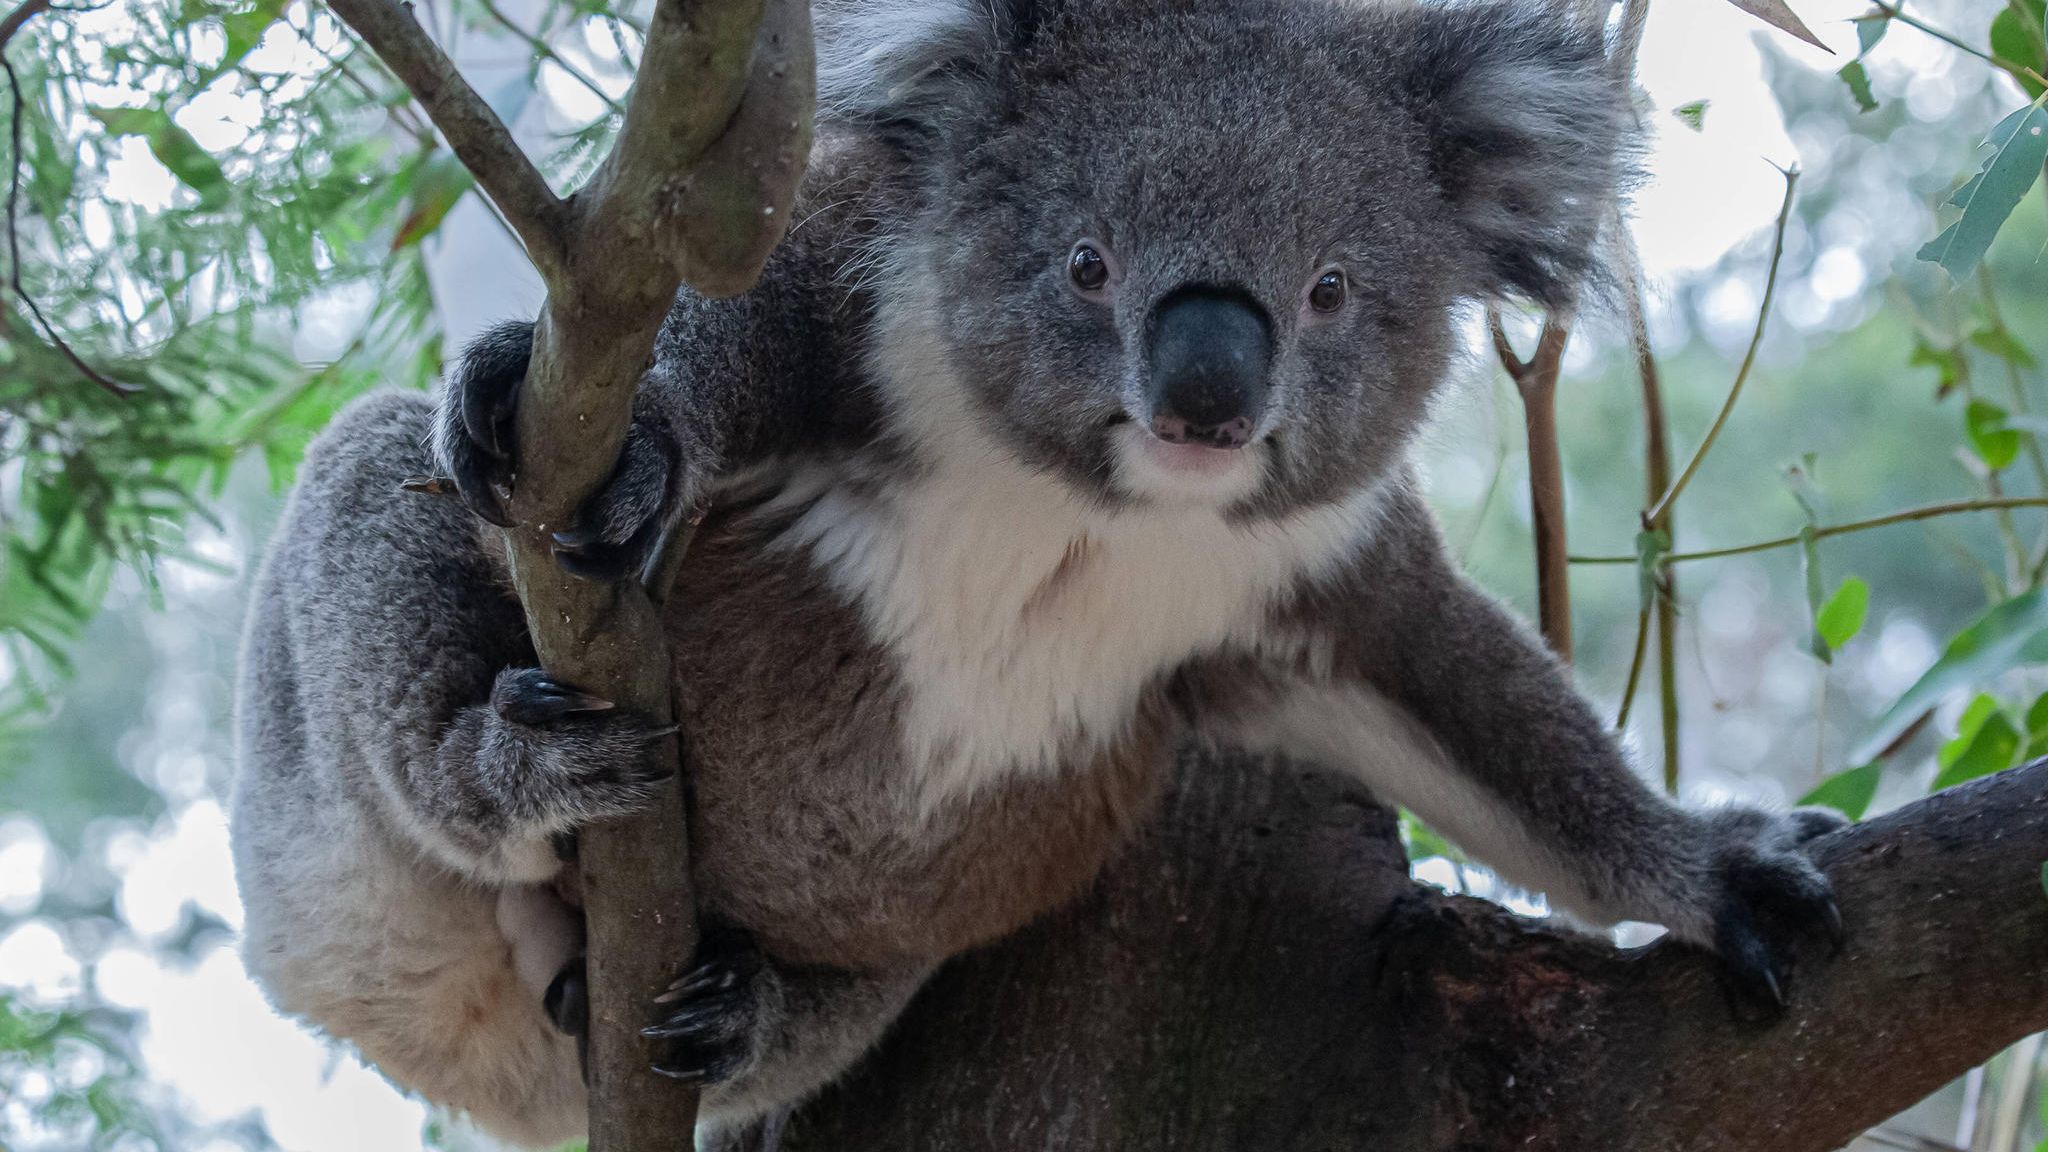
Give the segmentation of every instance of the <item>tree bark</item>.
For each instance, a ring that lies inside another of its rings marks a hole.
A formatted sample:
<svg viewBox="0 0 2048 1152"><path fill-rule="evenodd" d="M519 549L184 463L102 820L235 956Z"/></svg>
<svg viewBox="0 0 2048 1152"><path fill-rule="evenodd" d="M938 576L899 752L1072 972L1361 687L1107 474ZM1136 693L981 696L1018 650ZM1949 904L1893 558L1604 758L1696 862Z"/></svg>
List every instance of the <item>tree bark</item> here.
<svg viewBox="0 0 2048 1152"><path fill-rule="evenodd" d="M944 968L862 1069L788 1120L729 1142L728 1149L853 1152L1196 1152L1358 1149L1380 1152L1828 1152L2048 1021L2048 900L2040 875L2048 853L2048 760L1955 789L1820 841L1815 850L1837 885L1850 937L1845 952L1803 954L1786 1016L1771 1022L1738 1018L1707 955L1664 942L1631 952L1410 883L1392 817L1360 791L1321 772L1282 764L1188 760L1151 831L1117 860L1087 900L1030 930Z"/></svg>

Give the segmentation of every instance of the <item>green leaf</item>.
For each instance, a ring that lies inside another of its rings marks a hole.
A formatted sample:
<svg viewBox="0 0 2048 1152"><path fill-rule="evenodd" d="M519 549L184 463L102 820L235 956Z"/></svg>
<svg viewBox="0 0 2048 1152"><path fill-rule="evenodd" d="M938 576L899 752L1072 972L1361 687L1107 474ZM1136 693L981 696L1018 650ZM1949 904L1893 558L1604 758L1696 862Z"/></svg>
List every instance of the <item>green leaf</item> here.
<svg viewBox="0 0 2048 1152"><path fill-rule="evenodd" d="M2011 465L2017 457L2022 445L2022 433L2007 426L2008 412L2003 408L1985 401L1973 400L1968 405L1965 415L1966 432L1974 452L1991 470L1997 471Z"/></svg>
<svg viewBox="0 0 2048 1152"><path fill-rule="evenodd" d="M1785 0L1728 0L1734 6L1783 31L1817 48L1828 51L1825 44L1811 31Z"/></svg>
<svg viewBox="0 0 2048 1152"><path fill-rule="evenodd" d="M1940 658L1879 717L1851 760L1859 762L1872 760L1922 715L1957 690L1984 684L2014 668L2048 662L2048 590L2035 589L1995 606L1954 636Z"/></svg>
<svg viewBox="0 0 2048 1152"><path fill-rule="evenodd" d="M1865 623L1869 601L1869 588L1866 582L1856 577L1850 577L1843 582L1822 606L1816 616L1815 627L1821 639L1829 648L1839 649L1857 634Z"/></svg>
<svg viewBox="0 0 2048 1152"><path fill-rule="evenodd" d="M2009 0L2008 5L1993 18L1989 31L1989 43L1993 54L2006 60L2029 65L2037 72L2048 70L2048 44L2042 43L2043 5L2029 0ZM2039 96L2043 91L2042 86L2029 77L2017 74L2014 78L2030 95Z"/></svg>
<svg viewBox="0 0 2048 1152"><path fill-rule="evenodd" d="M1867 55L1883 38L1888 30L1891 18L1888 13L1876 12L1854 18L1859 46L1859 56Z"/></svg>
<svg viewBox="0 0 2048 1152"><path fill-rule="evenodd" d="M1869 808L1884 772L1884 764L1880 761L1875 761L1830 776L1798 801L1801 806L1817 805L1833 808L1854 820L1861 819Z"/></svg>
<svg viewBox="0 0 2048 1152"><path fill-rule="evenodd" d="M144 139L154 156L182 182L199 195L201 209L214 210L226 205L230 191L226 176L217 161L185 130L174 123L168 112L155 108L94 107L90 111L113 136L135 136Z"/></svg>
<svg viewBox="0 0 2048 1152"><path fill-rule="evenodd" d="M1872 91L1867 71L1861 60L1853 60L1838 69L1837 74L1847 86L1853 99L1861 112L1867 113L1877 110L1880 106Z"/></svg>
<svg viewBox="0 0 2048 1152"><path fill-rule="evenodd" d="M1937 791L2009 768L2014 764L2022 743L2021 734L1991 696L1979 695L1966 711L1959 725L1958 735L1941 748L1938 758L1941 769L1932 788Z"/></svg>
<svg viewBox="0 0 2048 1152"><path fill-rule="evenodd" d="M1702 99L1689 102L1672 109L1672 115L1694 131L1698 132L1703 130L1704 117L1710 105L1710 101Z"/></svg>
<svg viewBox="0 0 2048 1152"><path fill-rule="evenodd" d="M1969 338L1971 343L1994 356L2023 368L2033 368L2038 363L2029 350L2009 331L2001 327L1985 327L1972 332Z"/></svg>
<svg viewBox="0 0 2048 1152"><path fill-rule="evenodd" d="M1959 282L1973 272L2010 214L2038 178L2048 154L2048 108L2044 108L2045 96L2000 120L1984 142L1993 149L1979 173L1957 191L1950 201L1963 209L1961 217L1916 253L1919 259L1937 263Z"/></svg>

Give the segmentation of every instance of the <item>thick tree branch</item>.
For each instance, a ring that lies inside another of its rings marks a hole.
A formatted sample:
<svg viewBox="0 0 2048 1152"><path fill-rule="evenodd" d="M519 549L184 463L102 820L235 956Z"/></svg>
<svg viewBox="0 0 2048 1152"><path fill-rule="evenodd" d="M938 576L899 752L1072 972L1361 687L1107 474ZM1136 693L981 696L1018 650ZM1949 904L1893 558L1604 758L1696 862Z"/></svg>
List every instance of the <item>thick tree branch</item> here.
<svg viewBox="0 0 2048 1152"><path fill-rule="evenodd" d="M1828 1152L2024 1035L2048 1026L2048 905L2039 874L2048 853L2048 761L1957 788L1828 838L1816 847L1839 892L1851 939L1843 955L1803 954L1788 1015L1772 1023L1737 1018L1708 956L1664 943L1632 953L1410 884L1390 815L1320 771L1206 760L1187 765L1154 831L1120 858L1085 904L941 972L865 1070L750 1146L872 1152L1213 1152L1372 1149L1376 1152Z"/></svg>
<svg viewBox="0 0 2048 1152"><path fill-rule="evenodd" d="M587 187L562 202L403 4L392 0L332 0L333 6L410 89L525 243L550 293L517 409L517 470L509 508L517 524L505 533L506 560L541 664L558 678L664 724L673 716L671 670L657 608L640 585L602 586L569 577L553 562L552 537L611 473L628 427L633 394L677 291L685 283L707 295L733 294L751 286L783 232L809 146L814 77L808 5L793 0L658 0L617 141ZM694 1087L654 1078L640 1030L652 998L695 949L683 789L672 783L647 814L585 829L579 859L587 924L591 1020L588 1064L591 1152L641 1152L688 1145L696 1114ZM658 750L673 768L680 757L673 739Z"/></svg>

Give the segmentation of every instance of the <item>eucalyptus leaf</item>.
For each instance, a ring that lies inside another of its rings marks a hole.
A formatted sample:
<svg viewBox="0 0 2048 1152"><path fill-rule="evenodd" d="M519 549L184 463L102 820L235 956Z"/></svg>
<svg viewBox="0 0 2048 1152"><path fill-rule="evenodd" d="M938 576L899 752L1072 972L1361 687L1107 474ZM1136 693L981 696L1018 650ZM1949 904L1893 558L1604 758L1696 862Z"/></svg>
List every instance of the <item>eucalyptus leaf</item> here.
<svg viewBox="0 0 2048 1152"><path fill-rule="evenodd" d="M1854 762L1873 760L1924 713L1958 690L1986 684L2013 668L2048 662L2048 590L2036 589L2005 601L1986 612L1955 636L1935 663L1875 721L1851 758Z"/></svg>
<svg viewBox="0 0 2048 1152"><path fill-rule="evenodd" d="M1784 0L1728 0L1737 8L1754 16L1768 24L1824 51L1833 52L1811 30Z"/></svg>
<svg viewBox="0 0 2048 1152"><path fill-rule="evenodd" d="M1979 172L1949 199L1963 210L1960 217L1918 251L1917 258L1939 264L1958 282L1974 271L2008 217L2040 175L2044 162L2048 160L2048 108L2044 108L2045 96L2000 120L1984 141L1992 150Z"/></svg>
<svg viewBox="0 0 2048 1152"><path fill-rule="evenodd" d="M2022 742L2021 733L1992 697L1980 694L1965 713L1957 737L1943 746L1938 757L1941 769L1932 785L1937 791L2004 770L2015 764Z"/></svg>
<svg viewBox="0 0 2048 1152"><path fill-rule="evenodd" d="M1988 468L1997 471L2009 466L2016 460L2022 446L2022 432L2009 427L2009 415L2003 407L1975 399L1967 406L1965 414L1965 429L1973 451Z"/></svg>

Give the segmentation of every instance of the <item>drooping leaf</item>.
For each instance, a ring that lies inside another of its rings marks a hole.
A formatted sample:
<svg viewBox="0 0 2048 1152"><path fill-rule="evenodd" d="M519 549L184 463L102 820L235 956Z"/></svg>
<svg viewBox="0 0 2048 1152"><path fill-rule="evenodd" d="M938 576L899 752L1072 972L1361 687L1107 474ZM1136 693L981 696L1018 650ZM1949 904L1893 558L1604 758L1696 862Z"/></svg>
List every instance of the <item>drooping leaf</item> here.
<svg viewBox="0 0 2048 1152"><path fill-rule="evenodd" d="M1852 757L1855 762L1872 760L1923 713L1955 691L1984 684L2014 668L2048 661L2048 589L2036 589L1998 604L1953 637L1940 658L1873 723L1872 729Z"/></svg>
<svg viewBox="0 0 2048 1152"><path fill-rule="evenodd" d="M1980 694L1971 704L1960 721L1958 735L1942 747L1937 758L1941 769L1932 786L1937 791L2009 768L2015 763L2022 741L2020 732L1992 697Z"/></svg>
<svg viewBox="0 0 2048 1152"><path fill-rule="evenodd" d="M1843 80L1860 111L1867 113L1877 110L1880 105L1873 93L1866 68L1859 59L1846 64L1838 70L1837 75Z"/></svg>
<svg viewBox="0 0 2048 1152"><path fill-rule="evenodd" d="M1967 407L1965 414L1965 429L1973 451L1988 468L1997 471L2011 465L2019 454L2022 444L2022 433L2008 426L2008 413L2003 407L1980 400L1972 400Z"/></svg>
<svg viewBox="0 0 2048 1152"><path fill-rule="evenodd" d="M1833 808L1853 820L1863 818L1873 800L1884 772L1884 765L1880 760L1831 775L1798 801L1801 806L1815 805Z"/></svg>
<svg viewBox="0 0 2048 1152"><path fill-rule="evenodd" d="M1859 56L1866 55L1881 41L1888 30L1891 19L1889 14L1880 11L1854 18L1858 41Z"/></svg>
<svg viewBox="0 0 2048 1152"><path fill-rule="evenodd" d="M1702 99L1689 102L1672 109L1672 115L1695 132L1703 131L1704 118L1710 105L1710 101Z"/></svg>
<svg viewBox="0 0 2048 1152"><path fill-rule="evenodd" d="M2000 120L1984 141L1992 150L1979 172L1954 193L1948 202L1963 209L1960 217L1919 250L1917 258L1939 264L1958 282L1973 272L2010 214L2036 181L2048 156L2048 95Z"/></svg>
<svg viewBox="0 0 2048 1152"><path fill-rule="evenodd" d="M1850 577L1843 582L1821 607L1815 617L1815 627L1822 641L1831 649L1839 649L1857 634L1865 623L1869 602L1869 586L1859 577Z"/></svg>
<svg viewBox="0 0 2048 1152"><path fill-rule="evenodd" d="M1783 31L1823 51L1832 52L1811 30L1784 0L1729 0L1734 6Z"/></svg>

